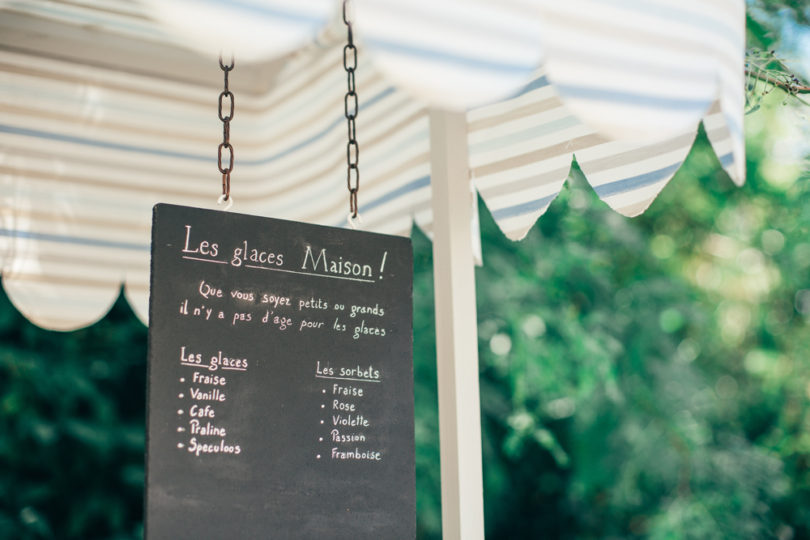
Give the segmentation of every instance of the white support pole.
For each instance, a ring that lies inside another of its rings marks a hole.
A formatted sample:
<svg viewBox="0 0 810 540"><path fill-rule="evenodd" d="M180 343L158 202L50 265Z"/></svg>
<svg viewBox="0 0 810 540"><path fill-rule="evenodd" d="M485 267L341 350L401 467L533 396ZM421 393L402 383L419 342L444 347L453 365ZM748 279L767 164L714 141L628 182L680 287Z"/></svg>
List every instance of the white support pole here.
<svg viewBox="0 0 810 540"><path fill-rule="evenodd" d="M441 468L442 518L444 540L484 540L483 498L477 328L473 243L471 235L471 225L475 201L471 192L468 162L466 117L464 113L432 110L430 114L432 204L433 212L433 241Z"/></svg>

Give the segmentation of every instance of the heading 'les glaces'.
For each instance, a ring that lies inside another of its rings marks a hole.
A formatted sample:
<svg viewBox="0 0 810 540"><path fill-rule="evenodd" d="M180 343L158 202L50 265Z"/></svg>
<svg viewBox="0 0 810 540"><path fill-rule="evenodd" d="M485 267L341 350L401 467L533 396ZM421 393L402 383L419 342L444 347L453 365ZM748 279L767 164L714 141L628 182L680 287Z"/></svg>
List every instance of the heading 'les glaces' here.
<svg viewBox="0 0 810 540"><path fill-rule="evenodd" d="M210 371L215 371L221 368L227 370L246 371L248 367L248 359L231 357L225 355L222 351L218 351L216 355L212 355L207 365L203 363L203 357L202 353L186 352L186 346L182 346L180 350L180 358L181 364L188 366L198 366L202 368L206 368Z"/></svg>

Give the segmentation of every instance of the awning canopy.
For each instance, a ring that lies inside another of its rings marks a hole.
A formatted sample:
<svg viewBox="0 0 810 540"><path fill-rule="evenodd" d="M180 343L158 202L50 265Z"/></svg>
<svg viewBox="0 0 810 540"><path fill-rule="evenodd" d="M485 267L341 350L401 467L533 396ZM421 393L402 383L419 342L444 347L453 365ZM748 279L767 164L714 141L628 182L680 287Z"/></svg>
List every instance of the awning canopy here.
<svg viewBox="0 0 810 540"><path fill-rule="evenodd" d="M224 36L238 35L243 27L228 17L253 18L253 26L282 39L279 48L239 45L230 85L236 96L236 113L230 130L236 158L233 180L234 211L340 226L346 224L344 74L342 63L345 29L331 2L230 1L222 8L206 0L165 3L85 0L80 2L0 2L0 198L0 258L4 287L17 308L39 326L65 331L91 324L105 314L123 288L138 316L147 319L150 209L157 201L213 207L220 192L215 153L222 131L215 106L222 82L215 56L188 48L203 22L187 14L211 9ZM360 110L356 125L361 154L360 208L367 230L409 235L412 222L432 234L429 108L453 105L466 109L470 178L502 230L512 239L521 239L564 186L574 156L597 193L610 206L628 217L642 213L677 171L691 147L701 119L722 166L737 184L744 182L743 105L744 3L740 0L647 0L500 2L357 0L357 38L361 46L357 76ZM157 5L189 5L180 11L164 12Z"/></svg>

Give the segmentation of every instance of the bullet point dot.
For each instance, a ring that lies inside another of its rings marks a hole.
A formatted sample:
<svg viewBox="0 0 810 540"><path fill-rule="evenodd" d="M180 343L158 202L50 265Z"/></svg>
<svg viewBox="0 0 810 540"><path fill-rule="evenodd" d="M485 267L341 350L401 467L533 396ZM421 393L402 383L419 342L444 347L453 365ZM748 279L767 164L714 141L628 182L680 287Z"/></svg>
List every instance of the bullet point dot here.
<svg viewBox="0 0 810 540"><path fill-rule="evenodd" d="M321 459L321 455L319 453L316 457L317 459Z"/></svg>
<svg viewBox="0 0 810 540"><path fill-rule="evenodd" d="M324 424L324 421L322 420L321 419L320 424Z"/></svg>
<svg viewBox="0 0 810 540"><path fill-rule="evenodd" d="M178 380L182 383L185 382L185 378L182 377Z"/></svg>
<svg viewBox="0 0 810 540"><path fill-rule="evenodd" d="M177 446L177 448L182 448L184 447L183 443L178 443Z"/></svg>
<svg viewBox="0 0 810 540"><path fill-rule="evenodd" d="M322 436L321 438L320 436L319 441L322 442L323 440Z"/></svg>
<svg viewBox="0 0 810 540"><path fill-rule="evenodd" d="M326 407L325 406L323 403L321 406L322 409Z"/></svg>
<svg viewBox="0 0 810 540"><path fill-rule="evenodd" d="M178 398L181 398L181 400L184 396L184 394L180 393L179 395L178 393Z"/></svg>
<svg viewBox="0 0 810 540"><path fill-rule="evenodd" d="M177 413L178 415L182 415L183 414L183 410L178 410Z"/></svg>
<svg viewBox="0 0 810 540"><path fill-rule="evenodd" d="M178 427L177 430L177 432L183 432L184 430L184 428L180 427Z"/></svg>
<svg viewBox="0 0 810 540"><path fill-rule="evenodd" d="M325 388L324 390L323 388L322 393L325 394L326 392Z"/></svg>

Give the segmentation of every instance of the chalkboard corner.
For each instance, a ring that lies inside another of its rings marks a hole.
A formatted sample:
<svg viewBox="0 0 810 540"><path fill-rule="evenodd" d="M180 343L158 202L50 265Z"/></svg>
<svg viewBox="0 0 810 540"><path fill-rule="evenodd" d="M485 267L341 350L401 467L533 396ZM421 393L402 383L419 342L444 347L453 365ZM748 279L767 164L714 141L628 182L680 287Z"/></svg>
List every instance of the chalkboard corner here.
<svg viewBox="0 0 810 540"><path fill-rule="evenodd" d="M178 205L171 204L162 202L157 202L159 203L154 204L152 208L153 223L157 218L159 214L163 212L165 208L177 207Z"/></svg>

